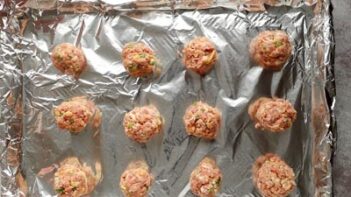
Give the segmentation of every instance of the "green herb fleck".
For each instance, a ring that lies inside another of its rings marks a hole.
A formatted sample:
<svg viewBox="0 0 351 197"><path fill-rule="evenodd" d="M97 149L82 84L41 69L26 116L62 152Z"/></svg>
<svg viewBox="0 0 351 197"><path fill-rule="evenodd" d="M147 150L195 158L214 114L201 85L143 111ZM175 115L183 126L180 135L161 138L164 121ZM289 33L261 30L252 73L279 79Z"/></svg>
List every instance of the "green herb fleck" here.
<svg viewBox="0 0 351 197"><path fill-rule="evenodd" d="M221 178L218 178L215 183L218 187L219 186L221 182Z"/></svg>
<svg viewBox="0 0 351 197"><path fill-rule="evenodd" d="M200 115L198 113L197 115L196 113L195 118L196 121L200 119Z"/></svg>
<svg viewBox="0 0 351 197"><path fill-rule="evenodd" d="M145 58L147 56L144 54L139 54L140 59L141 58Z"/></svg>
<svg viewBox="0 0 351 197"><path fill-rule="evenodd" d="M212 186L209 190L210 193L212 193L216 191L219 187L221 182L221 179L220 178L216 180L217 181L212 182Z"/></svg>
<svg viewBox="0 0 351 197"><path fill-rule="evenodd" d="M133 63L129 65L128 70L132 72L137 70L138 69L138 65Z"/></svg>
<svg viewBox="0 0 351 197"><path fill-rule="evenodd" d="M64 193L64 188L62 187L57 189L56 188L56 192L60 194Z"/></svg>
<svg viewBox="0 0 351 197"><path fill-rule="evenodd" d="M283 42L280 40L278 40L274 42L275 47L279 47L283 45Z"/></svg>
<svg viewBox="0 0 351 197"><path fill-rule="evenodd" d="M156 61L152 59L150 62L151 65L155 65L156 63Z"/></svg>
<svg viewBox="0 0 351 197"><path fill-rule="evenodd" d="M63 59L63 57L59 54L58 53L56 57L58 61L62 61Z"/></svg>
<svg viewBox="0 0 351 197"><path fill-rule="evenodd" d="M213 188L212 186L209 190L208 189L209 193L214 193L215 189L214 185Z"/></svg>

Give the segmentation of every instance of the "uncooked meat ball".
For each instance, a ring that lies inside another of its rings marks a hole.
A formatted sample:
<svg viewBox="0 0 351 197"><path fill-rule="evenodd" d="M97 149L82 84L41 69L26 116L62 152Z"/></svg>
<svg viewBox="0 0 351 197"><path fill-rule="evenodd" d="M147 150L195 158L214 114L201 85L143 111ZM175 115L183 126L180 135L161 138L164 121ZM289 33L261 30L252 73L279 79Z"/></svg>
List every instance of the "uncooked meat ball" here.
<svg viewBox="0 0 351 197"><path fill-rule="evenodd" d="M146 197L153 181L153 176L150 174L148 165L143 161L136 161L138 162L133 162L130 164L128 166L121 176L120 181L120 187L125 197Z"/></svg>
<svg viewBox="0 0 351 197"><path fill-rule="evenodd" d="M262 195L265 197L285 197L289 195L296 186L295 179L295 175L292 168L288 165L278 156L274 154L269 153L259 157L256 161L253 167L253 180L254 184Z"/></svg>
<svg viewBox="0 0 351 197"><path fill-rule="evenodd" d="M262 32L255 38L251 41L250 48L250 52L251 56L255 62L264 68L274 70L280 70L285 63L291 55L292 51L292 47L289 40L289 36L284 31L276 30L274 31L266 31Z"/></svg>
<svg viewBox="0 0 351 197"><path fill-rule="evenodd" d="M196 102L188 107L183 118L184 123L186 128L186 132L190 135L211 140L215 139L218 133L219 127L220 129L221 116L220 112L215 108L210 106L207 104L200 101Z"/></svg>
<svg viewBox="0 0 351 197"><path fill-rule="evenodd" d="M215 197L217 192L220 190L221 180L222 178L222 174L216 163L213 159L208 158L204 158L199 164L193 171L191 174L190 179L190 184L191 190L193 194L199 197Z"/></svg>
<svg viewBox="0 0 351 197"><path fill-rule="evenodd" d="M69 43L63 43L58 45L53 49L51 57L53 64L57 69L66 74L71 75L77 77L82 73L85 68L87 64L86 59L82 50Z"/></svg>
<svg viewBox="0 0 351 197"><path fill-rule="evenodd" d="M190 43L186 44L183 50L183 64L184 62L186 68L195 72L201 75L204 75L210 71L213 67L217 59L217 52L215 47L214 44L205 37L198 37L188 42Z"/></svg>
<svg viewBox="0 0 351 197"><path fill-rule="evenodd" d="M54 175L54 188L60 197L77 197L84 196L92 192L97 184L100 177L94 174L91 168L85 165L82 165L78 159L74 157L66 159L62 162L57 170Z"/></svg>
<svg viewBox="0 0 351 197"><path fill-rule="evenodd" d="M157 72L159 68L158 67L159 62L153 50L145 44L141 42L133 42L125 45L122 51L122 54L123 64L125 68L130 75L134 77L146 77L151 75Z"/></svg>
<svg viewBox="0 0 351 197"><path fill-rule="evenodd" d="M271 98L261 97L249 106L248 112L251 118L255 123L256 128L273 132L281 132L291 127L296 118L296 111L293 106L289 101L283 99L275 98Z"/></svg>
<svg viewBox="0 0 351 197"><path fill-rule="evenodd" d="M145 143L151 139L154 136L161 132L161 130L163 126L163 119L161 115L155 106L151 105L147 105L149 106L137 107L135 108L131 111L127 113L126 114L124 118L123 124L126 135L130 138L140 143Z"/></svg>
<svg viewBox="0 0 351 197"><path fill-rule="evenodd" d="M96 107L94 103L85 97L75 97L71 99L62 103L54 109L54 115L56 120L56 124L57 124L59 128L67 130L73 133L80 133L90 122L94 128L98 128L101 124L102 114L98 107Z"/></svg>

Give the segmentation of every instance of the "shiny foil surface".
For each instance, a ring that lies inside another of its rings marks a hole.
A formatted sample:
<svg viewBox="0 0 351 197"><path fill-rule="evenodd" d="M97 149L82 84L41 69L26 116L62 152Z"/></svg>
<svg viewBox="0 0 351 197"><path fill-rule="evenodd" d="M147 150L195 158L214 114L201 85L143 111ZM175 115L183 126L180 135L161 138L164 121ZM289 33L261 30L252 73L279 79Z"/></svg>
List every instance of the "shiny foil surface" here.
<svg viewBox="0 0 351 197"><path fill-rule="evenodd" d="M119 186L120 176L131 161L146 160L155 179L148 196L161 197L192 196L189 183L190 173L205 156L214 157L223 174L222 186L218 196L261 196L252 183L252 166L258 156L269 152L279 154L295 171L297 187L289 196L332 196L331 161L336 132L334 112L335 98L333 67L333 54L334 46L331 28L330 1L266 1L266 5L259 1L133 1L129 0L111 1L39 1L14 2L0 8L3 12L0 35L0 104L1 196L56 196L52 186L54 170L44 174L42 172L51 167L55 169L62 160L70 156L75 156L95 170L98 163L102 168L102 177L91 196L123 196ZM250 59L249 48L250 41L261 31L278 29L286 31L293 45L292 55L281 71L275 72L262 69ZM256 129L247 112L249 104L261 96L285 98L293 104L297 112L297 118L292 127L281 133L271 133ZM52 109L65 100L76 96L85 96L92 100L102 112L102 125L97 131L88 126L83 133L74 135L57 128ZM126 137L123 126L124 115L135 107L151 104L157 107L164 119L163 132L145 144L139 144ZM220 132L214 142L187 136L182 118L188 105L200 100L218 108L222 115ZM162 69L160 75L147 78L134 78L129 76L122 64L121 53L125 43L137 41L145 43L155 51ZM218 52L218 60L213 70L203 77L185 69L182 60L182 50L185 44L197 36L205 36L213 42ZM81 48L86 56L88 66L78 79L63 74L54 67L50 58L51 52L55 46L65 41Z"/></svg>

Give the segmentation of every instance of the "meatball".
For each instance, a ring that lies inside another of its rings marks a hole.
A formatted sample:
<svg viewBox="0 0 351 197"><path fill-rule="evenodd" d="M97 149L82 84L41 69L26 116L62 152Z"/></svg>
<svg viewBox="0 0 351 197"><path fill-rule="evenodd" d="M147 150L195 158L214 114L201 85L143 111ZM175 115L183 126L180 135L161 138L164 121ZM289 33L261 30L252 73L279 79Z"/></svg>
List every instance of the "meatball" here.
<svg viewBox="0 0 351 197"><path fill-rule="evenodd" d="M66 74L71 75L77 77L82 73L86 66L87 65L85 56L82 50L69 43L63 43L58 45L53 49L51 57L53 64L57 69Z"/></svg>
<svg viewBox="0 0 351 197"><path fill-rule="evenodd" d="M216 138L220 125L221 119L221 115L219 111L215 108L210 106L207 104L200 101L196 102L187 108L184 116L183 119L188 135L192 135L198 137L207 139L212 140Z"/></svg>
<svg viewBox="0 0 351 197"><path fill-rule="evenodd" d="M54 175L54 188L57 193L62 197L78 197L86 195L92 192L97 184L100 177L94 174L91 168L85 165L82 165L78 159L74 157L66 159L62 162L57 170Z"/></svg>
<svg viewBox="0 0 351 197"><path fill-rule="evenodd" d="M256 161L253 167L253 180L254 184L260 192L264 197L283 197L288 196L290 192L294 189L296 185L295 180L295 175L291 167L286 164L280 157L271 153L259 157Z"/></svg>
<svg viewBox="0 0 351 197"><path fill-rule="evenodd" d="M284 31L277 30L273 31L266 31L262 32L255 38L251 41L250 48L250 53L252 58L255 62L261 66L266 69L276 70L280 70L285 63L291 55L292 51L292 47L289 40L289 36Z"/></svg>
<svg viewBox="0 0 351 197"><path fill-rule="evenodd" d="M127 43L124 47L122 51L122 54L123 64L125 68L130 75L134 77L146 77L158 72L159 67L158 69L159 62L153 50L145 44L140 42L134 42L130 43Z"/></svg>
<svg viewBox="0 0 351 197"><path fill-rule="evenodd" d="M101 125L102 114L98 107L96 107L94 103L85 97L75 97L67 101L63 102L58 106L54 110L54 115L56 120L56 124L57 124L59 128L67 130L73 133L78 133L82 131L91 121L93 128L97 128Z"/></svg>
<svg viewBox="0 0 351 197"><path fill-rule="evenodd" d="M190 176L190 184L191 190L193 194L199 197L215 197L216 193L220 190L220 186L222 177L222 174L216 163L213 159L208 158L204 158L199 164L193 171Z"/></svg>
<svg viewBox="0 0 351 197"><path fill-rule="evenodd" d="M183 50L183 64L184 62L186 68L195 72L201 75L205 75L207 73L212 69L217 59L217 52L215 48L214 44L205 37L198 37L188 42L190 43L186 44Z"/></svg>
<svg viewBox="0 0 351 197"><path fill-rule="evenodd" d="M127 113L126 114L124 118L123 124L126 135L130 138L140 143L145 143L151 139L154 136L161 132L161 130L163 126L163 119L161 115L155 106L151 105L148 106L138 107L135 108L131 111Z"/></svg>
<svg viewBox="0 0 351 197"><path fill-rule="evenodd" d="M281 132L291 127L296 118L296 111L293 106L289 101L283 99L275 98L269 98L261 97L249 106L248 112L251 118L255 123L255 127L258 129L267 130L273 132Z"/></svg>
<svg viewBox="0 0 351 197"><path fill-rule="evenodd" d="M129 164L127 168L123 173L121 176L120 181L120 187L125 197L146 197L153 181L153 177L150 173L149 171L149 167L147 165L144 161L136 161L138 162L133 162Z"/></svg>

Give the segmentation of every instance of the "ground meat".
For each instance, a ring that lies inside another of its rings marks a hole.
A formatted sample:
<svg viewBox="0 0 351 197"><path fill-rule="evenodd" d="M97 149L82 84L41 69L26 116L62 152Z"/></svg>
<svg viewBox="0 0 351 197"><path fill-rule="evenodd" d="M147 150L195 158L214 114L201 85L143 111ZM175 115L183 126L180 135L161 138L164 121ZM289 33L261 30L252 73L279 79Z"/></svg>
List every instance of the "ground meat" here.
<svg viewBox="0 0 351 197"><path fill-rule="evenodd" d="M193 194L199 197L215 197L216 193L220 190L220 186L222 177L222 174L216 163L213 159L208 158L204 158L199 164L193 171L191 174L190 178L190 182L191 190Z"/></svg>
<svg viewBox="0 0 351 197"><path fill-rule="evenodd" d="M219 128L220 128L221 116L220 112L215 108L212 107L207 104L200 101L199 102L195 102L195 103L188 107L183 118L187 133L194 136L211 140L216 138Z"/></svg>
<svg viewBox="0 0 351 197"><path fill-rule="evenodd" d="M126 135L130 138L140 143L145 143L149 140L154 136L161 132L161 130L163 126L163 119L156 107L152 105L148 105L150 106L138 107L134 108L133 110L127 113L126 114L124 118L123 124Z"/></svg>
<svg viewBox="0 0 351 197"><path fill-rule="evenodd" d="M255 127L259 129L275 132L281 132L291 127L296 118L296 111L293 106L289 101L283 99L275 98L268 98L262 97L257 100L249 106L248 112L251 118L255 123Z"/></svg>
<svg viewBox="0 0 351 197"><path fill-rule="evenodd" d="M186 44L183 50L183 63L185 64L186 68L191 70L201 75L204 75L212 69L217 59L217 52L215 48L214 44L205 37L198 37Z"/></svg>
<svg viewBox="0 0 351 197"><path fill-rule="evenodd" d="M133 42L125 45L122 51L122 57L124 66L127 71L131 76L136 77L144 77L149 76L158 72L159 72L159 62L153 50L145 44L141 42Z"/></svg>
<svg viewBox="0 0 351 197"><path fill-rule="evenodd" d="M121 176L120 181L120 187L125 197L146 197L148 194L149 189L153 181L153 176L150 174L149 169L147 165L144 161L136 161L138 162L133 162L130 164L128 166Z"/></svg>
<svg viewBox="0 0 351 197"><path fill-rule="evenodd" d="M85 97L75 97L62 103L54 109L54 115L56 120L56 124L57 124L59 128L67 130L73 133L79 133L91 122L93 128L97 128L100 126L102 118L102 114L98 107L96 107L94 103Z"/></svg>
<svg viewBox="0 0 351 197"><path fill-rule="evenodd" d="M53 64L57 69L66 74L72 75L76 77L77 77L82 73L85 68L87 64L86 59L82 50L69 43L63 43L58 45L53 49L51 57Z"/></svg>
<svg viewBox="0 0 351 197"><path fill-rule="evenodd" d="M286 62L291 55L292 48L291 44L289 40L289 36L283 31L277 30L275 31L266 31L262 32L255 38L251 41L250 48L250 52L251 56L255 62L264 68L269 69L276 70L280 70L281 68Z"/></svg>
<svg viewBox="0 0 351 197"><path fill-rule="evenodd" d="M254 184L260 192L264 197L283 197L288 196L290 192L294 189L296 185L295 180L295 175L291 167L286 164L283 160L281 160L279 156L269 153L259 157L256 161L253 167L253 180Z"/></svg>
<svg viewBox="0 0 351 197"><path fill-rule="evenodd" d="M62 197L78 197L86 195L93 191L98 181L99 177L94 174L91 168L81 164L77 158L73 157L66 159L62 162L61 162L60 166L57 170L54 175L54 188L57 193Z"/></svg>

